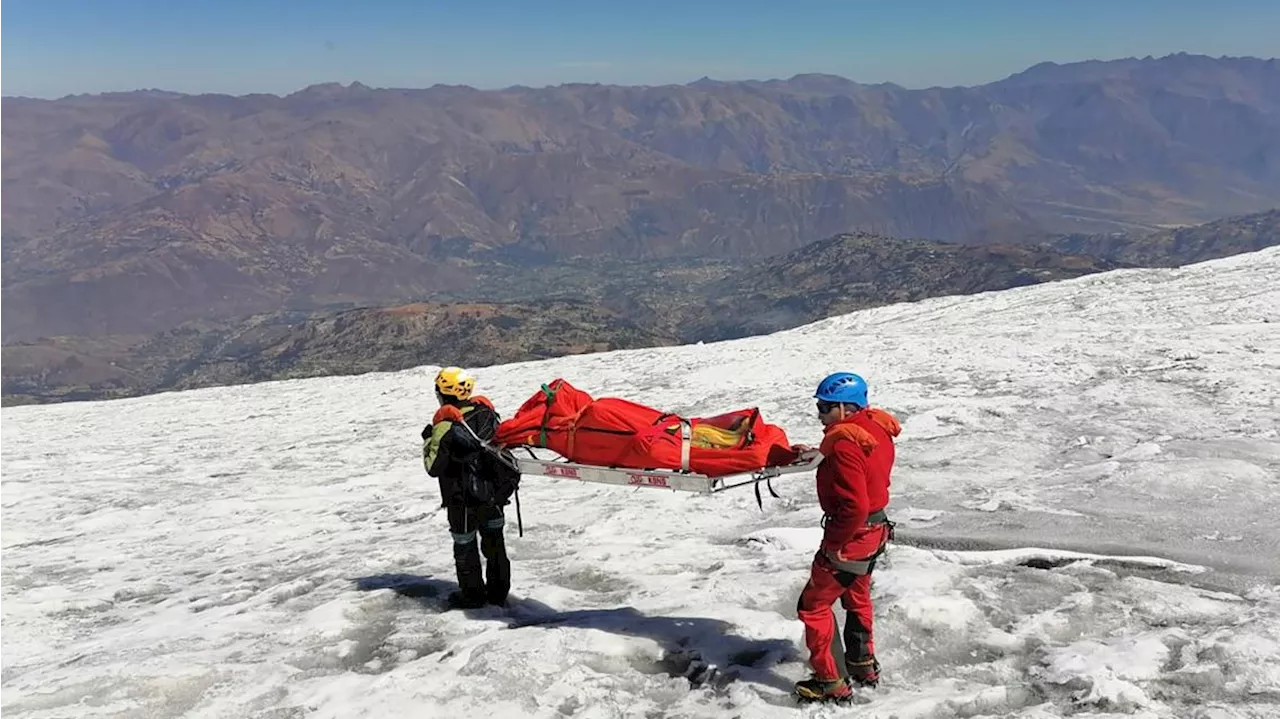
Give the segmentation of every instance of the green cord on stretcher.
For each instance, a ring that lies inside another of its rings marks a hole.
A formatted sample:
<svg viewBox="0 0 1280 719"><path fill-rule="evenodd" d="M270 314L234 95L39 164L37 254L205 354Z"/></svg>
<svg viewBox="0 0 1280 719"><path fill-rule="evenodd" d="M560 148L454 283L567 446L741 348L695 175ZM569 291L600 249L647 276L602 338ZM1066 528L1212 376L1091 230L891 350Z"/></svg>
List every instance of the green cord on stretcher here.
<svg viewBox="0 0 1280 719"><path fill-rule="evenodd" d="M547 384L543 384L540 389L546 396L545 403L546 407L540 429L538 448L547 448L548 435L547 434L548 430L546 420L551 408L551 406L559 389L551 389Z"/></svg>

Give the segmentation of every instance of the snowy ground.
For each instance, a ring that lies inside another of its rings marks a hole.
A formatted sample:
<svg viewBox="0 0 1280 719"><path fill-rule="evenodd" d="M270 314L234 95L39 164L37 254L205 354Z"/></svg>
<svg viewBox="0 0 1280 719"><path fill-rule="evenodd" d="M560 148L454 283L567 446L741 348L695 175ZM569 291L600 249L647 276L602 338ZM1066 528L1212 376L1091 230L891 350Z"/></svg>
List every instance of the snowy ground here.
<svg viewBox="0 0 1280 719"><path fill-rule="evenodd" d="M878 648L886 679L854 708L797 708L780 695L807 672L794 605L820 530L810 474L783 479L761 513L750 489L709 497L525 478L523 539L509 531L517 600L512 611L441 612L438 599L453 586L450 542L433 481L421 471L418 433L432 412L429 367L398 373L221 388L113 402L3 410L3 712L6 717L775 717L1178 716L1210 718L1280 716L1280 308L1280 248L1176 271L1127 271L1011 291L881 308L766 337L702 346L627 352L483 369L480 387L507 415L542 383L562 375L584 389L696 415L756 404L800 442L818 443L809 389L829 370L858 369L872 381L874 401L905 421L892 507L900 539L876 575Z"/></svg>

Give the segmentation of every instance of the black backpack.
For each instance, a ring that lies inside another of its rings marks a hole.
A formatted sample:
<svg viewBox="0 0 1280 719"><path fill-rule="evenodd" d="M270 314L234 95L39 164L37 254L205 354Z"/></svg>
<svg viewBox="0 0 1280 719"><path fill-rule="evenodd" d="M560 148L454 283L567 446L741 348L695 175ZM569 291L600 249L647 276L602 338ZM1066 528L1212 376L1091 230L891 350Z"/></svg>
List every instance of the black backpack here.
<svg viewBox="0 0 1280 719"><path fill-rule="evenodd" d="M522 474L517 460L509 449L492 444L480 435L494 435L500 418L495 411L478 407L470 412L463 422L455 424L450 432L457 432L456 444L459 448L456 457L463 463L462 486L468 502L479 505L505 506L515 499L519 529L522 536L518 491Z"/></svg>
<svg viewBox="0 0 1280 719"><path fill-rule="evenodd" d="M469 498L479 504L502 506L509 504L512 497L518 491L521 475L516 458L508 449L495 447L486 443L467 465L464 471L464 489Z"/></svg>

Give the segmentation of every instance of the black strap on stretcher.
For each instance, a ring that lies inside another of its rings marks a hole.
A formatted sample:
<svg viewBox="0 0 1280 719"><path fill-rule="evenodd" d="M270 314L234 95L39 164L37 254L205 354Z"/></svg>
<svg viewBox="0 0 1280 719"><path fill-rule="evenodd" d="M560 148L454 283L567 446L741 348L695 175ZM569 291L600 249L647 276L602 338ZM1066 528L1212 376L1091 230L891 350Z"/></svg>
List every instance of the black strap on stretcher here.
<svg viewBox="0 0 1280 719"><path fill-rule="evenodd" d="M763 512L763 506L762 497L760 489L760 484L761 480L757 479L754 488L755 496L759 509ZM775 498L781 499L781 496L772 488L771 477L764 480L764 481L772 497Z"/></svg>

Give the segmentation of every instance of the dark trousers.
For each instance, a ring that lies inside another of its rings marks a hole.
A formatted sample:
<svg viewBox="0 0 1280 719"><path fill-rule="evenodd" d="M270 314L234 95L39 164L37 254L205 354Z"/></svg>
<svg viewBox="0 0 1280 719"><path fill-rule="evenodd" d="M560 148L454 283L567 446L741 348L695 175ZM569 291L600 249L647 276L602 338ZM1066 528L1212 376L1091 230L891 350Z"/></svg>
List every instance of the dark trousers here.
<svg viewBox="0 0 1280 719"><path fill-rule="evenodd" d="M510 562L506 552L504 536L505 517L502 507L492 506L469 507L457 504L447 506L447 516L452 538L458 582L464 601L475 604L486 603L504 605L510 588ZM482 574L480 558L482 552L485 559L485 570Z"/></svg>

